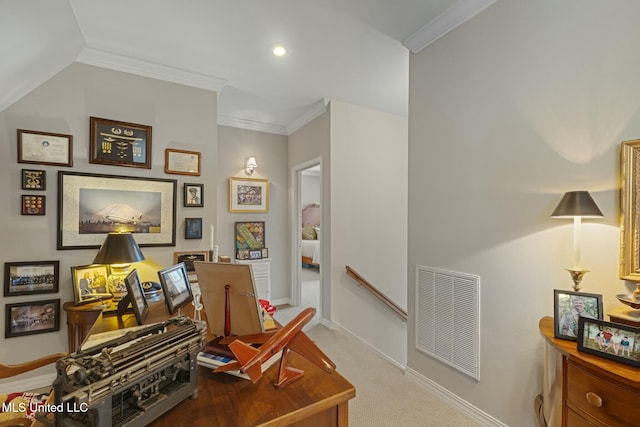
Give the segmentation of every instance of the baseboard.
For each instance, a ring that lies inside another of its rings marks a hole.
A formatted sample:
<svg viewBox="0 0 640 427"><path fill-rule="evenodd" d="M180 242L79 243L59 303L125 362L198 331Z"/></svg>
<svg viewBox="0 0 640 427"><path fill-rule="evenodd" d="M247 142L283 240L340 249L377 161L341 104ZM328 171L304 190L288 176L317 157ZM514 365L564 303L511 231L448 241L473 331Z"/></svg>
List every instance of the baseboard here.
<svg viewBox="0 0 640 427"><path fill-rule="evenodd" d="M291 305L291 299L289 298L282 298L280 299L275 299L270 301L271 305L275 306L290 305Z"/></svg>
<svg viewBox="0 0 640 427"><path fill-rule="evenodd" d="M51 386L56 377L56 373L51 373L15 381L0 383L0 393L7 394L17 392L28 391Z"/></svg>
<svg viewBox="0 0 640 427"><path fill-rule="evenodd" d="M448 403L461 413L472 419L482 426L499 427L508 427L508 426L490 415L471 404L413 369L407 368L404 375L428 389L432 393Z"/></svg>
<svg viewBox="0 0 640 427"><path fill-rule="evenodd" d="M352 339L359 341L381 357L389 362L403 371L405 371L405 366L396 361L380 351L375 347L352 332L336 322L332 322L332 327L329 329L334 329L348 336Z"/></svg>

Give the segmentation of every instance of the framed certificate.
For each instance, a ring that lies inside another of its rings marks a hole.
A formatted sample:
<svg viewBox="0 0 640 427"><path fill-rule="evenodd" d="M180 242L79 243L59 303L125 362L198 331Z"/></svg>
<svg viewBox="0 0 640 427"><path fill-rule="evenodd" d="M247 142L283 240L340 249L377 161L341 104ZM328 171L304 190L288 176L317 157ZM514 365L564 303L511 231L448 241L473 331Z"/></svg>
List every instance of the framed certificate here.
<svg viewBox="0 0 640 427"><path fill-rule="evenodd" d="M200 176L201 172L200 173L201 154L200 152L181 150L167 148L165 151L165 173L185 175Z"/></svg>
<svg viewBox="0 0 640 427"><path fill-rule="evenodd" d="M72 146L73 136L64 134L50 133L18 129L17 132L18 154L18 163L43 164L62 166L72 166L73 160Z"/></svg>

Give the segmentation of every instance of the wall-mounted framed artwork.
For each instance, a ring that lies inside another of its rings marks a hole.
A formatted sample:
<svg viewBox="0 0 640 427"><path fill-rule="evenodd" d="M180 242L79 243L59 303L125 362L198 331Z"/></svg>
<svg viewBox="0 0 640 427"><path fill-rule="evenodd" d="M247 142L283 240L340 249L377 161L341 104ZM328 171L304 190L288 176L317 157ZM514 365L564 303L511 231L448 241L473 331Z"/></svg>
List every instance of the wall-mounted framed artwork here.
<svg viewBox="0 0 640 427"><path fill-rule="evenodd" d="M90 154L89 163L151 169L152 126L112 120L94 117L90 117Z"/></svg>
<svg viewBox="0 0 640 427"><path fill-rule="evenodd" d="M24 190L46 190L46 171L42 170L22 169L21 174L21 181L22 185L21 188Z"/></svg>
<svg viewBox="0 0 640 427"><path fill-rule="evenodd" d="M202 239L202 218L185 218L185 239Z"/></svg>
<svg viewBox="0 0 640 427"><path fill-rule="evenodd" d="M21 215L46 215L46 196L42 195L21 195Z"/></svg>
<svg viewBox="0 0 640 427"><path fill-rule="evenodd" d="M58 331L60 323L60 299L52 299L50 300L33 301L10 304L5 304L5 338L44 333Z"/></svg>
<svg viewBox="0 0 640 427"><path fill-rule="evenodd" d="M184 201L183 203L184 207L204 207L204 184L185 183L183 190Z"/></svg>
<svg viewBox="0 0 640 427"><path fill-rule="evenodd" d="M165 151L165 164L164 169L165 173L170 174L188 175L197 176L201 176L201 171L200 167L201 163L201 152L182 150L167 148Z"/></svg>
<svg viewBox="0 0 640 427"><path fill-rule="evenodd" d="M621 151L621 176L622 187L620 216L621 214L620 263L620 278L629 281L640 282L640 242L640 228L637 198L640 197L640 139L622 142Z"/></svg>
<svg viewBox="0 0 640 427"><path fill-rule="evenodd" d="M109 232L130 232L135 234L135 239L139 246L175 246L176 196L176 180L67 172L58 171L58 222L57 249L72 249L99 248Z"/></svg>
<svg viewBox="0 0 640 427"><path fill-rule="evenodd" d="M42 294L49 293L57 293L59 289L59 261L36 261L14 262L5 262L4 267L4 297L22 295Z"/></svg>
<svg viewBox="0 0 640 427"><path fill-rule="evenodd" d="M267 213L269 209L269 180L265 179L254 179L234 177L229 178L230 185L229 196L230 196L229 205L229 212L235 212Z"/></svg>
<svg viewBox="0 0 640 427"><path fill-rule="evenodd" d="M208 251L179 251L174 253L174 264L184 263L186 268L187 272L195 272L194 261L200 261L205 262L209 261L208 256L209 255Z"/></svg>
<svg viewBox="0 0 640 427"><path fill-rule="evenodd" d="M24 163L63 166L73 166L73 136L64 134L17 129L18 157L18 163Z"/></svg>

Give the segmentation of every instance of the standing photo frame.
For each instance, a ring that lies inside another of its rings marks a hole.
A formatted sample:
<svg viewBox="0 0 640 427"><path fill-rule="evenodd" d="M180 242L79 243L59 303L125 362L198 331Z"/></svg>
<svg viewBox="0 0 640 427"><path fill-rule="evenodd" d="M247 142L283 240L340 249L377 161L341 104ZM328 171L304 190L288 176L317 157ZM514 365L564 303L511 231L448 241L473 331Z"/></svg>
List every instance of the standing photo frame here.
<svg viewBox="0 0 640 427"><path fill-rule="evenodd" d="M158 271L158 275L164 294L166 304L170 314L175 314L181 308L193 300L193 295L186 268L183 262Z"/></svg>
<svg viewBox="0 0 640 427"><path fill-rule="evenodd" d="M151 169L151 162L152 126L94 117L90 117L90 155L89 162L93 164L100 164Z"/></svg>
<svg viewBox="0 0 640 427"><path fill-rule="evenodd" d="M229 211L239 213L245 212L250 213L267 213L269 210L269 180L265 179L256 179L233 177L229 177L230 184L229 197Z"/></svg>
<svg viewBox="0 0 640 427"><path fill-rule="evenodd" d="M640 328L634 327L627 325L603 321L598 319L579 318L579 330L577 347L579 351L585 352L636 367L640 367Z"/></svg>
<svg viewBox="0 0 640 427"><path fill-rule="evenodd" d="M251 222L235 222L236 246L236 259L259 259L258 257L262 257L262 250L266 245L266 238L265 221L253 221ZM251 250L256 251L260 251L260 255L254 253L252 258Z"/></svg>
<svg viewBox="0 0 640 427"><path fill-rule="evenodd" d="M583 317L595 319L603 319L603 310L602 295L597 294L577 292L554 289L554 337L573 341L577 341L578 337L578 329L579 319Z"/></svg>
<svg viewBox="0 0 640 427"><path fill-rule="evenodd" d="M4 267L4 297L23 295L30 295L52 293L57 293L59 289L59 261L47 261L5 262Z"/></svg>
<svg viewBox="0 0 640 427"><path fill-rule="evenodd" d="M125 282L127 290L127 296L126 301L130 303L134 313L138 325L143 325L149 311L148 304L146 300L137 269L133 269L125 278Z"/></svg>
<svg viewBox="0 0 640 427"><path fill-rule="evenodd" d="M98 301L102 299L111 298L113 294L109 283L111 274L110 267L106 265L91 264L93 265L75 266L71 266L71 273L74 296L74 301L75 305L81 305Z"/></svg>
<svg viewBox="0 0 640 427"><path fill-rule="evenodd" d="M59 331L60 321L60 299L50 299L52 300L31 301L5 305L5 338Z"/></svg>
<svg viewBox="0 0 640 427"><path fill-rule="evenodd" d="M194 261L209 262L209 255L208 251L180 251L178 252L174 252L174 264L184 263L186 270L190 273L195 271Z"/></svg>
<svg viewBox="0 0 640 427"><path fill-rule="evenodd" d="M183 204L184 207L204 207L204 184L185 183L183 189L183 195L184 199Z"/></svg>
<svg viewBox="0 0 640 427"><path fill-rule="evenodd" d="M177 184L175 180L67 172L58 171L58 220L57 249L96 249L100 247L109 232L128 232L135 233L135 239L139 246L175 246L176 190Z"/></svg>
<svg viewBox="0 0 640 427"><path fill-rule="evenodd" d="M65 134L34 131L29 130L17 129L18 157L18 163L24 163L63 166L71 167L73 164L73 136Z"/></svg>

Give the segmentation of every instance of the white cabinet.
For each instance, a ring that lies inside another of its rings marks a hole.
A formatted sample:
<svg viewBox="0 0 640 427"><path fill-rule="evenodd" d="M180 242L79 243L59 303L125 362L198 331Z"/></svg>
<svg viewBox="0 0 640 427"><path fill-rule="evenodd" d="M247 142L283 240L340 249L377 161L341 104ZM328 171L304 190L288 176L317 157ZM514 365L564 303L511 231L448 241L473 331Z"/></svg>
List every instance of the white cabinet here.
<svg viewBox="0 0 640 427"><path fill-rule="evenodd" d="M264 299L271 301L270 269L270 258L264 258L266 259L254 260L235 260L236 263L251 265L255 282L256 290L260 299Z"/></svg>

